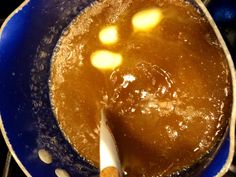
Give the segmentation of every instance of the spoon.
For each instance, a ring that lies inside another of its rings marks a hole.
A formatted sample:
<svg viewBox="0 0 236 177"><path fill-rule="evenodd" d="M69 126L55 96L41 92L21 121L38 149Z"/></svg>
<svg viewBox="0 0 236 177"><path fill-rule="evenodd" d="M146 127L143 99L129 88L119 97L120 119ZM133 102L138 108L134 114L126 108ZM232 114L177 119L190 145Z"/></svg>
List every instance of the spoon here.
<svg viewBox="0 0 236 177"><path fill-rule="evenodd" d="M122 177L120 161L118 154L118 151L116 143L113 135L108 125L107 124L107 120L103 109L102 108L101 113L100 132L100 177Z"/></svg>

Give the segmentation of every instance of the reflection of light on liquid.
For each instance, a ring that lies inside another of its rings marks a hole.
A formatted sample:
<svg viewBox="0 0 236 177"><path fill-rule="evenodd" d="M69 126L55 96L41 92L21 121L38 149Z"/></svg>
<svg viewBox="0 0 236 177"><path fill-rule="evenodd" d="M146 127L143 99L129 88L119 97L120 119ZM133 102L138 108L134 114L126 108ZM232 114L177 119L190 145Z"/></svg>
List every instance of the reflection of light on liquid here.
<svg viewBox="0 0 236 177"><path fill-rule="evenodd" d="M118 31L116 26L110 26L103 28L99 33L99 38L102 43L106 45L110 45L116 43L118 40Z"/></svg>
<svg viewBox="0 0 236 177"><path fill-rule="evenodd" d="M124 75L123 78L123 83L120 85L124 88L127 88L129 84L130 83L136 80L135 76L134 76L131 74L126 74L128 75Z"/></svg>
<svg viewBox="0 0 236 177"><path fill-rule="evenodd" d="M119 53L112 52L108 50L98 50L93 53L92 52L91 58L91 62L93 66L99 69L104 70L111 70L121 65L122 63L123 58L121 54Z"/></svg>
<svg viewBox="0 0 236 177"><path fill-rule="evenodd" d="M132 19L132 24L135 31L148 31L154 28L159 24L162 19L162 12L157 8L150 8L152 9L148 9L140 11L135 14Z"/></svg>

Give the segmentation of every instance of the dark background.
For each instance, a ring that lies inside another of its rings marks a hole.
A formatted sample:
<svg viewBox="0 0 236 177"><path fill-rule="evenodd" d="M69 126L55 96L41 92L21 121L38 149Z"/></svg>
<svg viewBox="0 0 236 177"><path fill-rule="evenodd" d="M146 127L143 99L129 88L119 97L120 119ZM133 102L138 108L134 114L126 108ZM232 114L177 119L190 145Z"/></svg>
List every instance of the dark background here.
<svg viewBox="0 0 236 177"><path fill-rule="evenodd" d="M235 63L236 63L236 0L205 0L208 8L219 28L222 34L231 53ZM25 176L12 157L9 153L2 136L0 132L0 176L5 177L25 177ZM22 0L0 0L0 26L4 21L7 16L17 7L24 1ZM236 177L236 157L235 157L232 165L228 173L223 177Z"/></svg>

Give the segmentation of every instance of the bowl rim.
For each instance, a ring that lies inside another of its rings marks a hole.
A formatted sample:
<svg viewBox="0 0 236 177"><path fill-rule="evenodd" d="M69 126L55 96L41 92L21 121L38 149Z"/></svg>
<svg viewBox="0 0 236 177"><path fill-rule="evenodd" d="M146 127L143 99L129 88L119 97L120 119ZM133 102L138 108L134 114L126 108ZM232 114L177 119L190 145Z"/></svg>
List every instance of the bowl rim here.
<svg viewBox="0 0 236 177"><path fill-rule="evenodd" d="M190 0L195 2L200 8L210 24L214 31L217 38L220 43L226 57L229 68L231 74L232 90L233 94L232 95L233 98L232 103L232 108L230 120L229 125L229 133L230 143L228 156L226 161L224 165L221 169L215 176L216 177L222 177L228 170L233 160L235 144L235 134L236 112L236 73L234 65L233 60L224 40L216 24L205 5L204 4L201 0ZM0 113L0 129L7 146L11 154L16 162L27 177L33 177L19 159L12 146L8 138L7 133L4 127L3 120ZM25 1L15 9L5 20L0 29L0 40L1 40L3 32L8 23L11 19L13 17L23 9L30 1L31 0L24 0Z"/></svg>
<svg viewBox="0 0 236 177"><path fill-rule="evenodd" d="M17 164L23 172L27 177L32 177L32 176L26 168L19 159L12 146L9 139L8 138L7 133L4 127L3 120L0 113L0 129L6 144L12 156L16 162ZM23 9L30 1L31 0L24 0L10 15L6 18L2 25L0 29L0 41L2 37L2 34L4 30L8 23L11 19L13 17Z"/></svg>
<svg viewBox="0 0 236 177"><path fill-rule="evenodd" d="M235 144L235 131L236 109L235 105L236 93L236 74L234 65L233 60L230 53L222 36L216 24L205 5L204 4L201 0L194 0L198 5L206 16L216 35L217 39L218 39L225 54L229 67L231 75L232 89L233 93L232 96L233 98L232 103L232 107L231 116L229 124L229 130L230 144L228 157L224 165L215 177L222 177L228 170L233 160Z"/></svg>

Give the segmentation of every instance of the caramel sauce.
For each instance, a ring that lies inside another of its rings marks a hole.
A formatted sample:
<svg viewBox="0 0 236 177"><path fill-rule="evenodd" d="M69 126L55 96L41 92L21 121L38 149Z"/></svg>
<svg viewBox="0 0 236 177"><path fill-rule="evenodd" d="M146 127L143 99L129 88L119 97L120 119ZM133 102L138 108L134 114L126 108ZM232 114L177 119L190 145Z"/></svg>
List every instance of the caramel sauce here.
<svg viewBox="0 0 236 177"><path fill-rule="evenodd" d="M95 166L99 166L99 129L100 109L106 105L106 113L113 133L117 142L120 156L125 175L130 177L147 176L167 176L192 165L213 148L223 136L230 116L232 100L231 80L226 58L212 28L206 19L189 3L179 0L174 1L164 0L118 0L107 0L94 3L91 7L86 8L71 24L64 32L55 51L52 62L50 86L51 90L51 101L59 124L65 135L77 151ZM134 17L139 11L158 9L161 13L161 19L151 21L150 29L146 30L139 23L134 21ZM120 61L111 62L114 66L106 64L112 56ZM102 51L93 59L95 51ZM103 58L107 59L105 63L98 63ZM102 36L103 33L111 36Z"/></svg>

